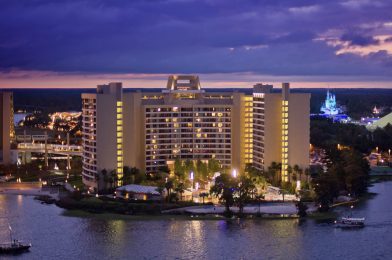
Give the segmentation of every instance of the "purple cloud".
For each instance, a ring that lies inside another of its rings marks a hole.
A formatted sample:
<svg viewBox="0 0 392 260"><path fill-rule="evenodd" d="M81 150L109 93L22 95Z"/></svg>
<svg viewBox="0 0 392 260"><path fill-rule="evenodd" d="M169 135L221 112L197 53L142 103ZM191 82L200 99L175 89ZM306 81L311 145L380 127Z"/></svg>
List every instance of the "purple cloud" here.
<svg viewBox="0 0 392 260"><path fill-rule="evenodd" d="M10 1L0 0L0 70L15 69L66 72L99 73L217 73L250 72L258 74L283 75L390 75L388 63L379 63L380 55L386 55L385 59L390 59L387 53L381 53L376 57L362 57L353 54L336 56L336 48L316 39L329 32L340 31L335 36L356 46L365 46L379 43L374 37L378 32L380 25L366 30L365 34L358 33L364 25L378 25L391 21L390 14L392 3L387 0L379 0L377 6L369 2L354 7L352 1L335 1L287 0L277 1L263 0L259 1L249 0L131 0L110 1L96 0L51 1L39 0ZM392 28L383 28L386 33L392 33Z"/></svg>
<svg viewBox="0 0 392 260"><path fill-rule="evenodd" d="M358 33L346 33L342 35L341 40L346 41L350 43L350 45L365 46L372 45L376 45L380 43L380 41L376 39L371 36L362 35Z"/></svg>

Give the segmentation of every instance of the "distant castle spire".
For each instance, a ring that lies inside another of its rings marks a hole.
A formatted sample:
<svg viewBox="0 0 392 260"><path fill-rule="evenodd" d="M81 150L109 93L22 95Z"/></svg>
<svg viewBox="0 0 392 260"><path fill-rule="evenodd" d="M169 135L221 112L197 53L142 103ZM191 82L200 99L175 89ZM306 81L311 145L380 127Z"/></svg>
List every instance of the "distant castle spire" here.
<svg viewBox="0 0 392 260"><path fill-rule="evenodd" d="M340 113L341 112L341 108L337 106L336 100L336 96L332 93L331 93L328 88L327 93L326 99L324 102L320 110L325 114L330 115L336 115Z"/></svg>

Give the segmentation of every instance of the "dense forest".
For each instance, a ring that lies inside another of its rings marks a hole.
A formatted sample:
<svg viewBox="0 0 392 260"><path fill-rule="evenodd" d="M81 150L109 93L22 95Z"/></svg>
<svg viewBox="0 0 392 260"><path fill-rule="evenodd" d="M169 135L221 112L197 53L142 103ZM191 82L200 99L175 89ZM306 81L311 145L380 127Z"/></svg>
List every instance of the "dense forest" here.
<svg viewBox="0 0 392 260"><path fill-rule="evenodd" d="M333 123L331 120L322 118L314 118L311 120L310 139L311 143L317 147L328 149L332 147L336 147L338 144L350 147L358 151L366 154L378 147L382 152L392 148L392 126L388 124L385 128L379 128L372 132L368 131L365 126L350 124Z"/></svg>

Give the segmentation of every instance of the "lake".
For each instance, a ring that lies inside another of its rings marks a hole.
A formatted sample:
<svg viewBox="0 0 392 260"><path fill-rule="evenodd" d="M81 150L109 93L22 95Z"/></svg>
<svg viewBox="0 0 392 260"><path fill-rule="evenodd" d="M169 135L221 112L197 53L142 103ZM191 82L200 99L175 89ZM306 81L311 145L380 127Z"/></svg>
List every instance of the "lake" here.
<svg viewBox="0 0 392 260"><path fill-rule="evenodd" d="M366 228L354 230L343 230L334 228L332 224L322 223L309 219L301 222L297 219L277 219L273 220L261 219L235 220L183 220L179 219L127 220L98 217L71 217L63 215L64 210L53 205L44 205L30 197L15 195L0 195L0 241L9 240L8 221L11 223L15 236L19 239L32 242L33 246L29 252L16 256L0 256L0 259L16 258L21 259L392 259L392 181L374 184L369 190L379 194L357 206L353 211L353 215L366 217ZM348 208L340 208L339 213L348 214Z"/></svg>

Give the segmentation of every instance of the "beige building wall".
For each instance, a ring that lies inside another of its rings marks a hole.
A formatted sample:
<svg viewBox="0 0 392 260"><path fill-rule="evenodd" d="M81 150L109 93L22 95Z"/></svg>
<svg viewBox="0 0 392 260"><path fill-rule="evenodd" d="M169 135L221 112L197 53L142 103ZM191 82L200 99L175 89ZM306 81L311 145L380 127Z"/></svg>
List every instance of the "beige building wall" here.
<svg viewBox="0 0 392 260"><path fill-rule="evenodd" d="M83 182L88 186L100 190L104 188L104 183L103 176L100 175L101 171L105 169L109 173L114 170L120 182L116 184L121 186L121 181L123 169L123 123L122 90L121 83L111 83L108 85L98 85L96 94L82 94L83 106L83 160ZM97 183L97 176L99 180Z"/></svg>
<svg viewBox="0 0 392 260"><path fill-rule="evenodd" d="M139 90L138 92L126 93L123 94L124 113L124 166L132 167L136 167L140 169L145 169L145 134L144 136L145 128L145 122L142 104L142 94Z"/></svg>
<svg viewBox="0 0 392 260"><path fill-rule="evenodd" d="M282 163L281 176L282 181L289 181L288 171L287 167L297 165L304 169L309 167L309 163L310 105L310 94L294 93L290 93L288 82L283 84L282 92L278 93L272 93L272 86L259 84L255 85L254 100L254 108L256 112L253 114L256 123L254 123L253 132L254 145L253 149L254 153L253 164L257 169L266 170L273 162Z"/></svg>
<svg viewBox="0 0 392 260"><path fill-rule="evenodd" d="M13 97L11 92L0 92L0 118L1 125L0 148L0 164L11 164L11 138L13 135Z"/></svg>
<svg viewBox="0 0 392 260"><path fill-rule="evenodd" d="M253 96L251 95L245 95L243 96L244 102L244 112L241 116L245 117L244 118L244 141L243 139L244 147L244 164L252 164L253 160Z"/></svg>
<svg viewBox="0 0 392 260"><path fill-rule="evenodd" d="M233 102L231 124L231 128L232 142L231 151L232 157L231 168L235 169L238 171L243 171L245 167L245 119L244 115L245 111L245 103L244 94L236 92L233 95Z"/></svg>
<svg viewBox="0 0 392 260"><path fill-rule="evenodd" d="M281 99L281 93L265 93L265 103L264 126L264 170L268 169L272 162L281 162Z"/></svg>
<svg viewBox="0 0 392 260"><path fill-rule="evenodd" d="M117 161L117 149L116 145L117 141L116 130L116 97L111 95L97 95L97 159L97 171L99 172L104 169L105 169L109 172L116 169Z"/></svg>
<svg viewBox="0 0 392 260"><path fill-rule="evenodd" d="M303 170L309 167L309 161L310 127L310 94L303 94L291 93L289 99L289 165L293 167L296 164L302 168Z"/></svg>

